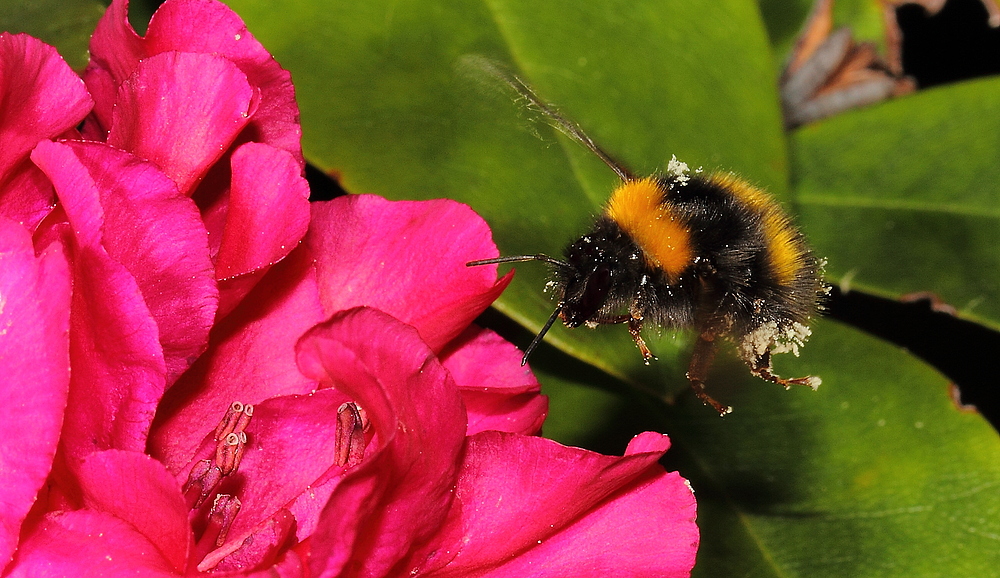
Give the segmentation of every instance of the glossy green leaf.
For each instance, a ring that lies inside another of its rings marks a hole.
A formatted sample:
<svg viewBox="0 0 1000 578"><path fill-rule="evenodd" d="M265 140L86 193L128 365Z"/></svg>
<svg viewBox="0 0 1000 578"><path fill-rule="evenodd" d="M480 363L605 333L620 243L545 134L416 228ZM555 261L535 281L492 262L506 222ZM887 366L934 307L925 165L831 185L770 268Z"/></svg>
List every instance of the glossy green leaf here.
<svg viewBox="0 0 1000 578"><path fill-rule="evenodd" d="M976 413L956 410L946 379L902 350L832 322L820 322L803 360L779 358L776 362L784 374L813 373L825 379L818 391L799 388L785 391L747 376L740 365L724 361L717 369L712 392L735 407L734 413L720 420L690 397L665 413L666 430L676 443L678 466L691 477L699 499L699 523L705 534L695 576L829 577L860 576L991 576L1000 565L1000 491L1000 438Z"/></svg>
<svg viewBox="0 0 1000 578"><path fill-rule="evenodd" d="M105 10L106 5L98 0L5 0L0 13L0 30L15 33L26 33L53 45L74 69L82 69L88 61L88 42L97 22Z"/></svg>
<svg viewBox="0 0 1000 578"><path fill-rule="evenodd" d="M1000 328L1000 186L1000 83L999 79L963 83L922 92L878 106L844 115L800 130L792 138L795 184L802 223L818 253L828 258L828 273L865 290L892 297L915 292L933 292L968 317Z"/></svg>

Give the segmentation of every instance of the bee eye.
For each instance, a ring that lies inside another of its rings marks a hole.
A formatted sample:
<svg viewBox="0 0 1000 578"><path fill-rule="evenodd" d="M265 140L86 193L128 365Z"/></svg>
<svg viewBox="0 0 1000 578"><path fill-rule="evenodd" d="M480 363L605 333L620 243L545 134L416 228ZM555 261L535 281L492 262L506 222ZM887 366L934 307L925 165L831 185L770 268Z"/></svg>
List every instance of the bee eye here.
<svg viewBox="0 0 1000 578"><path fill-rule="evenodd" d="M576 302L571 304L567 304L567 312L566 324L570 327L576 327L591 319L605 303L612 284L611 267L606 263L602 263L589 275L585 279L585 285Z"/></svg>

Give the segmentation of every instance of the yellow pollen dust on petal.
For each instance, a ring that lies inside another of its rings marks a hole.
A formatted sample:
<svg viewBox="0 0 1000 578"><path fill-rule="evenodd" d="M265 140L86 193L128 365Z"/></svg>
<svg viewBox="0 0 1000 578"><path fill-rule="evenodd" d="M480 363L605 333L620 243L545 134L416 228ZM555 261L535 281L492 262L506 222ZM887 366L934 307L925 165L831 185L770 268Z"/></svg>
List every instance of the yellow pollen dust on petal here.
<svg viewBox="0 0 1000 578"><path fill-rule="evenodd" d="M690 234L686 226L663 201L664 191L655 178L647 178L625 182L614 191L606 208L607 215L618 224L621 229L635 241L649 264L664 271L670 280L675 280L692 264L693 254Z"/></svg>

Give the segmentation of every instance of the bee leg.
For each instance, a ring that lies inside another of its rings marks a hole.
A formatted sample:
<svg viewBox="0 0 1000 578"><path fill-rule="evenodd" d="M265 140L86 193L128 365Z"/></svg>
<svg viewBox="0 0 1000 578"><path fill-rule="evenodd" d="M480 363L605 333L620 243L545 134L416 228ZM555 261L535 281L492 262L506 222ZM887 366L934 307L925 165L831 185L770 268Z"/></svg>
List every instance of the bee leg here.
<svg viewBox="0 0 1000 578"><path fill-rule="evenodd" d="M732 412L732 407L723 405L707 394L705 384L716 350L716 346L714 341L715 335L710 332L706 331L701 333L695 345L690 364L686 375L695 394L705 405L710 405L722 416Z"/></svg>
<svg viewBox="0 0 1000 578"><path fill-rule="evenodd" d="M628 319L629 332L635 343L639 349L643 358L644 362L648 365L650 361L655 358L641 336L641 330L643 322L643 318L633 313Z"/></svg>
<svg viewBox="0 0 1000 578"><path fill-rule="evenodd" d="M630 314L611 317L602 317L594 318L590 321L597 324L613 324L628 323L630 334L639 349L645 363L648 364L650 360L656 359L651 352L640 334L643 321L642 315L634 311Z"/></svg>
<svg viewBox="0 0 1000 578"><path fill-rule="evenodd" d="M771 363L771 354L770 350L765 350L763 354L759 356L754 360L748 360L747 362L753 375L770 382L783 386L786 390L791 388L794 385L800 385L809 387L816 390L821 383L820 378L813 376L785 379L773 373L773 369Z"/></svg>

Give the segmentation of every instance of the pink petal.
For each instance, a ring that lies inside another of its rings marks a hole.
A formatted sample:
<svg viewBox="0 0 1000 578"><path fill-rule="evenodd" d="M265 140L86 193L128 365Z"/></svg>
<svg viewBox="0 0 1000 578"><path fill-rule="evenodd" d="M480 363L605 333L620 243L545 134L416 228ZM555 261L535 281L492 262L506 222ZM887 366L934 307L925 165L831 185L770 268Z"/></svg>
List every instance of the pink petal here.
<svg viewBox="0 0 1000 578"><path fill-rule="evenodd" d="M34 169L27 161L29 153L39 141L56 137L77 125L94 105L81 80L60 57L54 48L24 34L14 35L4 32L0 34L0 112L0 190L0 213L25 224L31 230L52 205L52 188L37 185L26 187L22 173ZM13 180L20 180L17 187L10 186Z"/></svg>
<svg viewBox="0 0 1000 578"><path fill-rule="evenodd" d="M248 143L239 147L229 163L218 163L206 176L193 197L199 206L212 243L210 249L216 262L220 296L218 318L229 314L266 274L271 265L280 260L302 240L309 222L308 185L302 177L302 167L281 150L257 143Z"/></svg>
<svg viewBox="0 0 1000 578"><path fill-rule="evenodd" d="M147 49L152 54L169 51L195 52L217 54L235 63L245 74L250 84L260 92L260 104L240 140L261 142L286 151L302 166L301 133L298 108L290 73L282 68L268 51L252 36L239 16L224 4L209 0L169 0L164 2L152 17L146 36Z"/></svg>
<svg viewBox="0 0 1000 578"><path fill-rule="evenodd" d="M229 147L246 124L255 106L256 93L247 82L246 76L232 63L217 55L169 52L142 59L133 75L120 85L107 143L126 149L142 158L151 160L176 182L182 194L190 195L197 183Z"/></svg>
<svg viewBox="0 0 1000 578"><path fill-rule="evenodd" d="M82 81L62 59L54 48L25 34L10 34L4 31L0 36L0 99L5 104L0 110L0 136L4 145L0 151L0 184L9 178L11 169L25 160L38 141L55 138L79 123L91 108L92 102Z"/></svg>
<svg viewBox="0 0 1000 578"><path fill-rule="evenodd" d="M466 262L498 255L488 227L469 207L452 201L392 202L373 195L351 195L313 205L313 218L306 242L316 255L323 307L329 314L361 305L377 308L416 328L425 342L436 351L460 334L502 291L511 279L510 274L497 282L495 267L466 267Z"/></svg>
<svg viewBox="0 0 1000 578"><path fill-rule="evenodd" d="M88 455L76 470L85 505L88 509L112 515L132 526L160 551L179 574L185 571L188 553L193 543L187 509L177 481L160 463L141 453L111 450Z"/></svg>
<svg viewBox="0 0 1000 578"><path fill-rule="evenodd" d="M102 68L94 68L95 64L93 52L91 55L91 61L83 75L87 88L95 102L92 112L87 116L80 129L81 137L86 140L101 142L106 142L112 123L118 93L119 83L112 77L109 71Z"/></svg>
<svg viewBox="0 0 1000 578"><path fill-rule="evenodd" d="M262 281L232 313L219 322L213 331L209 348L169 391L160 406L157 426L150 439L151 453L175 473L186 466L202 442L207 430L213 429L227 407L234 401L256 404L275 396L308 393L315 388L315 382L298 372L295 359L295 342L311 327L323 319L316 287L316 279L311 257L300 249L271 269Z"/></svg>
<svg viewBox="0 0 1000 578"><path fill-rule="evenodd" d="M104 132L105 137L112 124L112 116L119 86L130 77L141 59L151 55L146 52L142 38L138 36L128 21L128 0L114 0L98 23L91 38L89 47L90 61L83 75L88 88L95 98L94 119Z"/></svg>
<svg viewBox="0 0 1000 578"><path fill-rule="evenodd" d="M488 429L533 435L538 433L547 414L548 403L546 397L540 394L540 385L528 367L520 365L522 352L494 332L471 325L466 331L450 344L441 355L442 362L457 383L468 413L468 436Z"/></svg>
<svg viewBox="0 0 1000 578"><path fill-rule="evenodd" d="M123 265L133 275L156 322L168 372L168 384L173 382L207 346L208 334L214 321L218 297L213 268L208 252L207 233L194 202L178 193L174 183L153 166L124 152L99 143L67 142L46 148L44 154L53 156L50 162L74 162L73 156L99 183L100 202L104 212L104 228L101 243L110 257Z"/></svg>
<svg viewBox="0 0 1000 578"><path fill-rule="evenodd" d="M63 441L70 457L82 457L95 451L114 448L142 451L156 406L164 390L166 370L157 326L134 278L125 267L110 257L102 245L103 211L100 204L102 186L113 182L119 166L112 163L96 166L76 156L75 149L67 144L42 141L31 157L53 182L73 232L71 239L74 287L71 309L70 356L73 370Z"/></svg>
<svg viewBox="0 0 1000 578"><path fill-rule="evenodd" d="M29 230L34 230L52 210L55 205L55 192L49 179L27 158L21 167L15 168L10 179L0 187L0 215L4 216L19 223Z"/></svg>
<svg viewBox="0 0 1000 578"><path fill-rule="evenodd" d="M428 539L437 529L449 507L466 426L465 413L453 382L414 329L377 310L356 308L339 314L308 332L298 346L300 366L305 374L332 385L357 402L367 412L376 436L362 463L347 473L328 502L311 543L311 565L314 576L332 576L349 567L352 575L387 576L414 546Z"/></svg>
<svg viewBox="0 0 1000 578"><path fill-rule="evenodd" d="M291 153L298 162L302 162L298 109L290 76L249 32L240 17L223 4L209 0L169 0L161 5L151 19L145 39L138 37L127 20L127 0L115 0L99 24L91 43L92 63L85 76L94 95L106 92L97 87L111 84L117 86L130 76L143 58L166 52L216 54L235 63L261 95L260 105L241 140L264 142ZM110 125L110 107L99 116L103 124Z"/></svg>
<svg viewBox="0 0 1000 578"><path fill-rule="evenodd" d="M49 473L59 437L69 386L69 322L70 280L68 266L60 244L52 244L36 258L29 234L24 227L0 217L0 328L0 359L4 360L4 375L0 391L0 486L3 490L0 507L0 572L14 553L21 525Z"/></svg>
<svg viewBox="0 0 1000 578"><path fill-rule="evenodd" d="M216 274L219 281L267 268L285 257L296 247L307 231L310 217L308 185L302 175L302 168L291 154L264 144L248 143L236 150L232 157L232 186L228 199L228 212L217 259ZM229 299L242 299L244 293Z"/></svg>
<svg viewBox="0 0 1000 578"><path fill-rule="evenodd" d="M496 432L486 432L470 437L462 472L456 491L456 509L424 567L425 575L501 577L512 576L640 576L659 577L688 576L694 563L698 541L694 496L686 482L675 473L666 473L657 461L669 445L665 435L645 433L633 441L642 453L631 447L624 457L610 457L560 445L546 439Z"/></svg>
<svg viewBox="0 0 1000 578"><path fill-rule="evenodd" d="M97 578L139 576L146 578L177 577L170 562L166 560L156 547L130 524L108 514L85 510L49 514L20 545L14 564L8 570L7 578L64 577Z"/></svg>
<svg viewBox="0 0 1000 578"><path fill-rule="evenodd" d="M305 563L296 551L292 550L286 550L282 553L282 557L272 567L245 574L246 578L301 578L308 575Z"/></svg>

